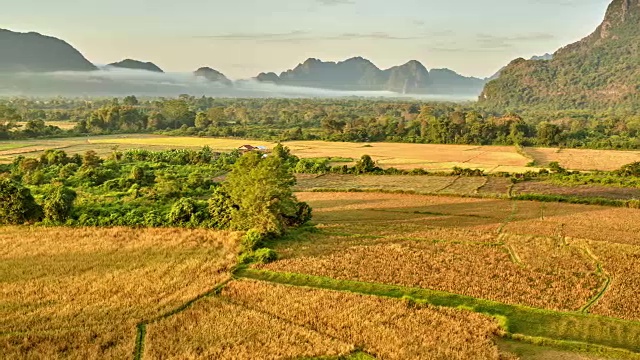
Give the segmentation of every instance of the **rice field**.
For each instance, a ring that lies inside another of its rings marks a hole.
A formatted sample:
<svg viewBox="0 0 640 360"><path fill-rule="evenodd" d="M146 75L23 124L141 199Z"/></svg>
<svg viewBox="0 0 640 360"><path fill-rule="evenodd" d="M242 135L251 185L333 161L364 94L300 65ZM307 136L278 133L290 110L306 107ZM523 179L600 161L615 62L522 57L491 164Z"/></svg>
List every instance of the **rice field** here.
<svg viewBox="0 0 640 360"><path fill-rule="evenodd" d="M208 291L230 276L229 272L234 264L238 248L236 234L199 230L155 229L83 229L4 227L0 233L0 332L0 348L4 359L22 358L115 359L131 358L135 344L137 324L159 316Z"/></svg>
<svg viewBox="0 0 640 360"><path fill-rule="evenodd" d="M299 288L248 280L237 280L226 285L219 296L208 298L176 316L158 322L148 327L143 359L175 358L258 359L280 359L343 356L358 349L378 359L499 359L500 355L494 339L500 332L497 323L488 317L465 311L410 304L397 300L323 290Z"/></svg>
<svg viewBox="0 0 640 360"><path fill-rule="evenodd" d="M420 168L431 171L448 171L455 167L483 169L488 173L503 172L520 173L536 169L526 166L533 158L542 167L553 161L558 161L563 167L574 170L613 170L630 163L640 160L640 152L632 151L535 148L525 148L523 154L516 147L504 146L448 145L391 143L353 143L314 141L291 141L285 143L295 155L304 158L333 158L357 159L363 155L369 155L383 168L411 169ZM0 142L0 157L10 161L13 155L36 156L47 148L56 148L65 149L72 153L82 152L91 149L101 153L108 153L115 145L123 149L143 148L150 149L161 149L199 147L208 146L217 151L229 151L246 144L271 148L276 144L271 142L242 139L194 137L178 137L154 135L137 135L100 136L73 138ZM72 126L74 123L56 122L56 126ZM13 147L24 147L23 151L16 153L12 152Z"/></svg>
<svg viewBox="0 0 640 360"><path fill-rule="evenodd" d="M538 165L545 166L551 162L557 161L563 167L567 169L588 171L593 170L614 170L618 169L624 165L640 161L640 151L624 151L602 150L578 149L537 148L526 148L525 152L535 160Z"/></svg>
<svg viewBox="0 0 640 360"><path fill-rule="evenodd" d="M303 239L280 242L276 248L282 259L261 268L274 271L300 273L333 278L438 290L506 303L553 310L579 311L597 296L607 281L598 267L599 263L586 253L582 246L574 245L574 239L590 239L606 249L616 249L618 242L634 249L640 244L636 226L640 210L581 205L397 194L365 193L298 193L298 197L314 206L314 220L322 231L305 235ZM604 315L629 319L630 309L619 312L595 312ZM620 298L625 298L627 306L633 306L629 298L640 298L639 294L625 292ZM608 272L608 262L625 263L602 257L602 267ZM633 259L634 252L629 250L625 255ZM607 292L599 302L606 304ZM628 268L636 265L627 265L626 273L635 274ZM627 281L636 283L631 275Z"/></svg>
<svg viewBox="0 0 640 360"><path fill-rule="evenodd" d="M296 325L319 330L331 337L351 343L379 359L499 359L499 353L493 339L499 332L498 324L492 319L470 312L426 306L415 306L396 300L322 290L300 288L249 281L237 281L224 288L221 295L233 302L282 319Z"/></svg>

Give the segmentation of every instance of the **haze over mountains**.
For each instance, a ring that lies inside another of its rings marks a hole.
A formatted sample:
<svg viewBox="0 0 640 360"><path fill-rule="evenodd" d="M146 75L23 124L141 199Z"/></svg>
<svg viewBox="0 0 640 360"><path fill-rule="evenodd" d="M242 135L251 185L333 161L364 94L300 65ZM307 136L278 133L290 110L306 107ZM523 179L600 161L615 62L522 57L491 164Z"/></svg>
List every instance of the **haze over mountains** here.
<svg viewBox="0 0 640 360"><path fill-rule="evenodd" d="M380 96L405 96L447 100L478 99L482 104L503 108L530 106L543 106L551 108L575 108L616 106L622 104L638 104L640 87L640 0L613 0L606 13L604 21L591 35L552 54L535 56L528 60L520 58L513 61L489 79L464 77L449 69L429 69L417 60L383 70L366 58L356 57L337 62L329 62L311 58L279 74L272 72L261 73L252 79L231 81L220 71L211 67L202 67L189 74L166 73L154 63L129 59L99 67L91 63L77 50L63 40L34 33L19 33L0 29L0 95L77 96L116 96L132 94L143 96L174 96L183 93L198 95L239 97Z"/></svg>
<svg viewBox="0 0 640 360"><path fill-rule="evenodd" d="M614 0L608 8L604 20L592 34L581 40L558 50L550 61L541 61L518 59L511 62L503 71L499 78L488 83L481 96L480 101L485 104L501 107L540 106L550 108L573 108L623 106L638 106L640 87L640 0Z"/></svg>
<svg viewBox="0 0 640 360"><path fill-rule="evenodd" d="M257 81L296 86L346 90L366 90L379 91L383 90L402 93L459 94L472 95L480 92L484 84L483 79L464 77L448 69L434 69L430 71L422 64L416 60L412 60L403 65L397 66L384 70L380 69L370 61L361 57L354 57L341 62L324 62L318 59L310 58L293 69L284 72L279 75L272 73L262 73L258 75Z"/></svg>
<svg viewBox="0 0 640 360"><path fill-rule="evenodd" d="M234 86L239 92L251 85L261 88L260 93L265 89L287 89L284 93L291 93L292 88L302 88L299 96L313 96L308 88L324 89L327 96L361 95L370 96L377 92L384 96L396 94L435 95L450 99L471 99L480 93L484 84L484 79L464 77L448 69L434 69L430 71L422 64L415 60L382 71L370 61L361 57L355 57L338 63L309 59L295 68L278 75L274 73L263 73L252 79L233 82L219 71L209 67L201 67L189 76L182 74L165 74L163 70L153 63L129 59L99 67L92 64L77 50L62 40L34 33L25 34L2 30L0 34L0 77L3 81L0 87L0 93L45 95L55 91L60 95L115 95L139 92L143 95L172 95L182 92L192 92L219 95L221 88ZM154 82L158 82L159 89L148 89ZM238 96L256 96L246 92ZM74 72L65 75L60 72Z"/></svg>

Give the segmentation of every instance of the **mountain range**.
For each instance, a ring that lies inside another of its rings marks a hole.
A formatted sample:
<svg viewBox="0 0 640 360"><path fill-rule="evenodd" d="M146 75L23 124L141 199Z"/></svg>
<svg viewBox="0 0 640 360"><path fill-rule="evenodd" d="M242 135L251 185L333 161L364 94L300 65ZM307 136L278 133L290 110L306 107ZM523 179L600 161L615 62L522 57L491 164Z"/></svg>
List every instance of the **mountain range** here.
<svg viewBox="0 0 640 360"><path fill-rule="evenodd" d="M340 62L325 62L317 59L311 58L300 64L293 69L283 72L279 75L272 72L260 74L255 78L259 81L285 85L343 90L389 91L400 93L458 94L472 94L481 92L484 83L483 79L464 77L448 69L434 69L430 71L421 63L415 60L411 60L405 64L387 69L380 69L370 61L361 57L354 57Z"/></svg>
<svg viewBox="0 0 640 360"><path fill-rule="evenodd" d="M521 58L513 61L501 72L501 76L487 84L480 97L480 102L490 106L503 107L543 106L547 108L563 109L568 108L604 108L614 106L625 106L638 107L640 87L640 0L614 0L608 7L603 21L592 34L577 42L564 47L555 52L552 59L548 61L525 60Z"/></svg>
<svg viewBox="0 0 640 360"><path fill-rule="evenodd" d="M462 76L449 69L434 69L430 71L422 64L415 60L384 70L380 69L370 61L361 57L354 57L341 62L326 62L311 58L294 68L278 75L274 73L261 73L254 79L260 82L325 89L352 91L389 91L399 93L426 94L460 94L475 96L482 91L485 80L476 78ZM64 71L74 71L81 72L99 69L87 60L80 52L63 40L34 33L18 33L7 30L0 30L0 74L5 75L12 73L44 73ZM127 59L112 63L102 69L108 70L115 68L153 72L159 74L164 72L161 68L150 62L144 62L132 59ZM203 67L192 73L197 77L228 86L234 84L223 73L209 67Z"/></svg>
<svg viewBox="0 0 640 360"><path fill-rule="evenodd" d="M355 57L339 62L329 62L311 58L291 69L278 74L272 72L259 74L253 83L264 83L262 88L281 92L293 87L351 91L382 91L413 94L479 96L479 104L499 108L517 108L527 106L543 106L550 109L585 108L621 106L640 107L640 0L613 0L607 10L603 21L592 34L551 54L534 57L528 60L521 58L514 60L488 80L462 76L449 69L428 69L416 60L386 69L381 69L363 57ZM90 73L98 68L64 40L33 33L19 33L0 29L0 91L26 94L45 85L55 91L56 86L49 84L46 75L30 77L24 74L47 74L64 71L74 72L56 76L55 81L66 81L70 90L79 84L96 92L108 84L121 91L133 91L125 80L127 72L107 71L109 78L91 75L83 77L89 81L82 82L78 73ZM222 72L204 66L188 76L196 82L195 86L206 86L211 83L225 87L246 88L248 81L231 82ZM159 82L171 83L169 75L153 63L127 59L101 68L108 70L120 68L156 73L154 80L144 84L150 88ZM189 80L181 78L174 81L186 84Z"/></svg>

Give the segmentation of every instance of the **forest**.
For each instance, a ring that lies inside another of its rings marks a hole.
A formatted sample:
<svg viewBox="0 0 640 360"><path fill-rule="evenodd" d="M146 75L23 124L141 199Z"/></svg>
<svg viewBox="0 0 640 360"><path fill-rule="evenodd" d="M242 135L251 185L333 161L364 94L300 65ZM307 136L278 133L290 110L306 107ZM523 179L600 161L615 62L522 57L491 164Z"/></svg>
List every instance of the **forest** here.
<svg viewBox="0 0 640 360"><path fill-rule="evenodd" d="M139 99L134 96L118 99L60 99L42 100L21 98L0 101L0 139L15 139L133 133L246 138L277 141L298 140L321 140L355 142L395 142L443 144L549 146L573 148L616 149L640 149L640 115L626 108L584 110L496 109L473 103L427 103L406 100L336 99L223 99L183 95L177 98ZM73 125L65 130L56 125L63 123Z"/></svg>

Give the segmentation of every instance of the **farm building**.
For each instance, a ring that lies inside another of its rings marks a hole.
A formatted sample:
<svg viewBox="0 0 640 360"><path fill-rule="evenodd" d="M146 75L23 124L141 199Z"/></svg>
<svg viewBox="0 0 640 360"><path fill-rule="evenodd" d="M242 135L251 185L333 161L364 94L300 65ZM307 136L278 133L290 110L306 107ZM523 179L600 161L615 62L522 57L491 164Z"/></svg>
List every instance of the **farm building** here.
<svg viewBox="0 0 640 360"><path fill-rule="evenodd" d="M242 153L243 152L258 151L265 152L269 152L269 150L267 147L263 146L256 146L248 145L244 145L238 148Z"/></svg>

